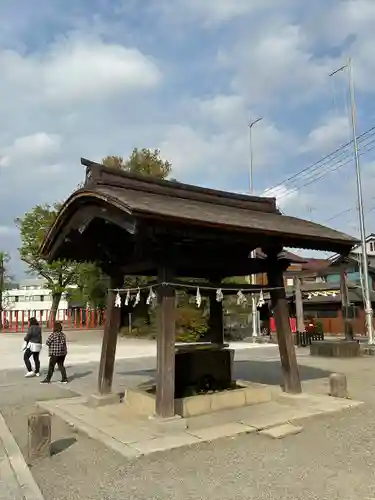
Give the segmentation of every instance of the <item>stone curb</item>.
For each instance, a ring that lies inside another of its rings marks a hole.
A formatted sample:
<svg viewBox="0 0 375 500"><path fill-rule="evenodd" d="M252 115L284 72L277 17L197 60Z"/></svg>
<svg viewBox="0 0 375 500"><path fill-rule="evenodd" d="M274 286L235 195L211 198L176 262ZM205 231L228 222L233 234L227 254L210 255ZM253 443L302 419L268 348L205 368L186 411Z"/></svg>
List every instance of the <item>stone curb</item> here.
<svg viewBox="0 0 375 500"><path fill-rule="evenodd" d="M21 451L18 446L13 436L8 428L2 415L0 413L0 441L3 445L12 470L20 489L20 500L45 500L35 480L32 475L30 470L26 463Z"/></svg>

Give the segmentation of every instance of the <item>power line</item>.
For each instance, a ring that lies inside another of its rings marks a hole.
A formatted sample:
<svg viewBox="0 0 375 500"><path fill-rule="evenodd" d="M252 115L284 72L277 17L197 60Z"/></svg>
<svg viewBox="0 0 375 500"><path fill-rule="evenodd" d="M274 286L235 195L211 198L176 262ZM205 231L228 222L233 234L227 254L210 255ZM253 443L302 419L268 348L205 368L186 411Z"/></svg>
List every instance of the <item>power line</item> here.
<svg viewBox="0 0 375 500"><path fill-rule="evenodd" d="M265 194L268 191L277 189L279 187L284 187L289 184L294 184L299 181L310 177L312 181L312 174L316 173L324 167L329 166L332 160L336 160L336 165L338 159L343 155L347 157L349 153L345 150L354 142L350 141L341 146L331 153L325 156L319 160L297 172L283 181L278 183L272 187L265 190ZM358 142L360 143L364 142L375 135L375 125L358 136ZM373 143L373 141L365 143L364 147L368 146ZM347 158L342 158L341 161Z"/></svg>
<svg viewBox="0 0 375 500"><path fill-rule="evenodd" d="M354 206L339 212L332 216L322 221L323 224L331 221L342 216L343 215L353 212L353 211L358 209L358 207L356 206ZM365 210L366 213L369 213L375 210L375 206L373 206L366 209ZM369 197L369 201L375 199L375 196L374 196L370 198ZM345 219L345 221L343 222L345 222L349 219Z"/></svg>
<svg viewBox="0 0 375 500"><path fill-rule="evenodd" d="M309 177L303 178L302 176L301 180L305 180L304 184L298 187L298 184L290 186L286 185L287 192L282 194L278 197L279 200L289 195L291 191L295 191L300 190L306 187L311 184L316 182L326 175L334 172L341 169L348 164L352 162L352 156L349 152L345 157L338 161L333 164L328 164L324 166L326 168L321 167L320 171L315 172L315 174ZM365 153L367 153L375 149L375 138L362 145L361 150L359 153L361 156ZM268 191L276 188L270 188L265 191L266 195ZM282 185L280 183L280 188Z"/></svg>

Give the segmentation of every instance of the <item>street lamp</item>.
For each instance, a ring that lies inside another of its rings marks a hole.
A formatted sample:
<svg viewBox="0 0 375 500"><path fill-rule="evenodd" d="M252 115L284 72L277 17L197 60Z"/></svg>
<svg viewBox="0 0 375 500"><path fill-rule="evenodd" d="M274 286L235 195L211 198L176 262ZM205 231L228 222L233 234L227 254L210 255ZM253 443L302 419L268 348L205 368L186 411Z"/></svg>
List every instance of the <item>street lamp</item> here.
<svg viewBox="0 0 375 500"><path fill-rule="evenodd" d="M252 131L253 127L263 119L263 117L258 117L257 119L253 120L250 118L248 126L249 128L249 191L251 196L253 193L253 165L254 157L253 150ZM252 296L252 334L254 338L258 336L258 328L257 313L256 298L253 292ZM247 279L252 285L256 285L256 276L257 275L253 274ZM256 258L256 250L254 249L251 253L251 258L254 259Z"/></svg>
<svg viewBox="0 0 375 500"><path fill-rule="evenodd" d="M362 254L363 278L363 287L365 307L365 313L366 331L368 338L368 344L374 344L373 327L373 313L370 295L367 252L366 247L366 238L364 216L361 174L357 136L356 109L352 63L351 57L346 64L333 72L328 76L332 76L342 71L347 70L348 74L351 112L351 124L353 140L354 157L356 173L357 195L358 210L361 242Z"/></svg>

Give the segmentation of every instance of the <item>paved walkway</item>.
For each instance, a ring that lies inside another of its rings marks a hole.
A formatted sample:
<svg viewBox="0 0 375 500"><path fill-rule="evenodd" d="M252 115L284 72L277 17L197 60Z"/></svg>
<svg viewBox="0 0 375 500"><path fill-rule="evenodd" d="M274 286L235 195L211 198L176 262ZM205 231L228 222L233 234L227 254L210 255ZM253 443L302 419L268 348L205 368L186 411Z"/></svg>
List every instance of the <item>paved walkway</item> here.
<svg viewBox="0 0 375 500"><path fill-rule="evenodd" d="M74 365L95 362L99 362L101 350L101 340L95 331L93 336L90 331L83 330L74 336L72 341L68 345L69 352L67 360L67 364ZM2 334L0 337L0 350L2 357L0 370L6 370L19 368L23 367L22 351L23 345L23 335L19 334ZM135 359L152 357L156 357L156 342L151 340L120 338L118 340L116 355L116 360L127 359ZM237 351L241 351L249 349L259 349L263 345L244 342L230 343L230 347ZM41 354L41 361L42 365L46 366L48 362L48 352L45 347Z"/></svg>
<svg viewBox="0 0 375 500"><path fill-rule="evenodd" d="M102 443L77 432L58 418L54 421L53 434L55 453L51 458L40 461L31 470L46 500L178 500L336 500L374 500L375 434L372 430L375 419L375 358L343 360L310 358L305 349L299 349L298 353L304 390L313 393L327 394L328 388L326 377L332 371L347 373L350 395L355 399L366 402L359 407L339 412L322 414L293 423L303 426L303 433L281 440L273 440L254 432L195 444L185 447L143 456L136 460L129 460ZM40 385L36 379L27 380L22 377L22 371L0 371L0 410L23 452L27 449L27 416L36 401L77 397L70 390L84 393L89 387L87 380L95 387L95 365L75 366L75 373L80 376L66 390L56 383L46 387ZM276 348L237 351L235 367L237 377L259 382L277 385L280 380L280 370ZM137 377L144 377L155 365L155 359L121 360L116 365L118 378L121 372L121 383L132 386Z"/></svg>

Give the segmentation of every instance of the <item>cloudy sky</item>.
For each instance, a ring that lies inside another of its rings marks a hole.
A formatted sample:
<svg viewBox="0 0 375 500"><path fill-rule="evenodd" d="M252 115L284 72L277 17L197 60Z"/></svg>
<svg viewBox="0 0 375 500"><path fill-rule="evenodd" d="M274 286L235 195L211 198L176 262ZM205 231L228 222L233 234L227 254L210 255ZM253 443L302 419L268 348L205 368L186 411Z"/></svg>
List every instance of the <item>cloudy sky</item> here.
<svg viewBox="0 0 375 500"><path fill-rule="evenodd" d="M344 72L330 78L329 73L341 66L352 55L358 111L358 134L366 133L361 141L367 232L375 230L371 210L375 203L375 166L373 151L375 140L374 84L375 0L317 0L310 2L293 0L0 0L0 12L0 248L12 252L14 271L20 275L21 267L17 259L18 234L12 221L37 204L64 199L84 177L84 169L80 165L81 155L97 161L109 154L128 156L133 147L157 147L173 164L173 175L180 180L216 188L246 192L249 185L249 118L264 117L253 129L254 161L254 188L258 194L267 191L276 195L283 212L323 222L356 235L358 226L355 204L355 176L350 147L318 162L350 139L348 108L347 76ZM316 165L298 177L291 176L310 165Z"/></svg>

